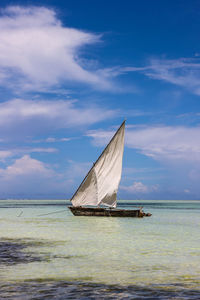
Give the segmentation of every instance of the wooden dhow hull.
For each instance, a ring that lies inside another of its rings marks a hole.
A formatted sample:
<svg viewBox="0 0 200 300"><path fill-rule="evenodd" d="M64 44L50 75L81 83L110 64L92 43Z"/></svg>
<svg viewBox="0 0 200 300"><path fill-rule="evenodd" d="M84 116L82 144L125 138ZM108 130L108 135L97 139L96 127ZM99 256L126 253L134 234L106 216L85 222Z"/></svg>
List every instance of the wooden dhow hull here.
<svg viewBox="0 0 200 300"><path fill-rule="evenodd" d="M90 216L109 217L137 217L141 218L145 216L151 216L151 214L149 213L145 213L140 209L129 210L121 209L100 208L86 207L76 207L70 206L69 208L73 214L73 215L78 216Z"/></svg>

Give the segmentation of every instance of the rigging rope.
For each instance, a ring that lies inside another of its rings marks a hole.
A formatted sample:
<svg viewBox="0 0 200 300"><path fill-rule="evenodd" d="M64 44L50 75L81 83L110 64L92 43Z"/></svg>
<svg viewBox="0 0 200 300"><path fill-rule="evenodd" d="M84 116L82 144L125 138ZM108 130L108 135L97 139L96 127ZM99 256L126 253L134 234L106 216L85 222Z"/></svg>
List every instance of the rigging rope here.
<svg viewBox="0 0 200 300"><path fill-rule="evenodd" d="M43 216L53 214L63 212L67 210L65 209L66 210L61 210L49 213L44 214L40 214L36 216Z"/></svg>

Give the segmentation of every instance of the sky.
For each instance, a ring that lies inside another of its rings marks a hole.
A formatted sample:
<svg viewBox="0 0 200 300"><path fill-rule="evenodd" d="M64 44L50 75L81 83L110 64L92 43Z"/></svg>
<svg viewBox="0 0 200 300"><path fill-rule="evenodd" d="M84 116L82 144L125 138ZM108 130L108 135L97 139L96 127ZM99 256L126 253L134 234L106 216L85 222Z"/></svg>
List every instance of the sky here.
<svg viewBox="0 0 200 300"><path fill-rule="evenodd" d="M126 130L122 177L118 193L118 199L200 199L200 34L200 1L168 0L125 0L111 0L107 1L81 0L66 1L42 0L16 1L2 0L0 4L0 199L11 198L22 199L69 199L73 194L89 169L96 160L120 124L126 119Z"/></svg>

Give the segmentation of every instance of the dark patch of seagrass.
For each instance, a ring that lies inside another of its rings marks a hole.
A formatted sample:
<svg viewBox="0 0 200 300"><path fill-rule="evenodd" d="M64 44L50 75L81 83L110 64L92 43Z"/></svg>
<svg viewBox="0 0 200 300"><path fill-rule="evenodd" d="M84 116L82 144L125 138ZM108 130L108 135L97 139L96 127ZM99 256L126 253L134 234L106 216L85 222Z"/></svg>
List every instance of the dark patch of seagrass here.
<svg viewBox="0 0 200 300"><path fill-rule="evenodd" d="M27 248L27 244L25 244L17 242L4 241L0 241L0 265L13 265L23 263L28 263L37 261L41 261L41 257L39 257L32 253L25 252L24 249Z"/></svg>
<svg viewBox="0 0 200 300"><path fill-rule="evenodd" d="M54 299L58 300L75 299L85 300L102 299L124 299L128 300L132 299L143 300L141 299L150 300L167 300L171 299L176 300L199 300L200 296L200 291L198 290L172 286L167 288L163 287L147 286L145 287L133 285L129 286L109 285L101 284L88 283L60 281L43 281L40 280L36 281L24 282L16 284L0 284L0 295L1 299L24 300L33 300Z"/></svg>

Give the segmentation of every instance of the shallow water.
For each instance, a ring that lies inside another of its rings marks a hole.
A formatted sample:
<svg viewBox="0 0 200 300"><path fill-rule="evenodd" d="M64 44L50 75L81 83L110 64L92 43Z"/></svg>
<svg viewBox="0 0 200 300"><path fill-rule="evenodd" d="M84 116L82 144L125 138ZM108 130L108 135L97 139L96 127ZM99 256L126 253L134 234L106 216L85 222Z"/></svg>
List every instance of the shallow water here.
<svg viewBox="0 0 200 300"><path fill-rule="evenodd" d="M65 205L67 201L17 201L8 200L0 202L0 294L2 299L53 299L117 299L200 299L200 224L199 220L200 206L200 201L120 201L119 206L130 209L134 205L144 205L144 212L151 212L153 217L140 219L134 218L74 217ZM56 211L57 213L49 214Z"/></svg>

